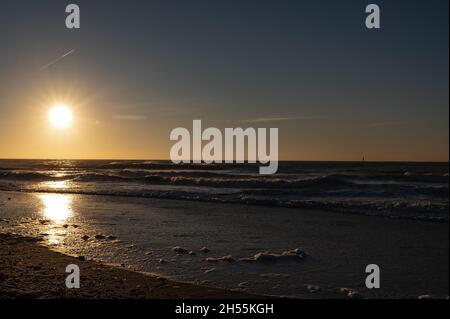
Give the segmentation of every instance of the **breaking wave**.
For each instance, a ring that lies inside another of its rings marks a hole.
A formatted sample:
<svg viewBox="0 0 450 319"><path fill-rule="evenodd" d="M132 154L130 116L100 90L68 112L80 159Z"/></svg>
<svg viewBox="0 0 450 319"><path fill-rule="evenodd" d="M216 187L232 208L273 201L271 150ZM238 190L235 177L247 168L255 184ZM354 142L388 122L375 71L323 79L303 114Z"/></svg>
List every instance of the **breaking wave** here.
<svg viewBox="0 0 450 319"><path fill-rule="evenodd" d="M229 164L210 165L200 164L190 164L176 165L169 162L137 161L11 161L0 160L0 190L60 192L100 195L146 197L172 199L180 199L304 208L329 210L376 215L448 220L449 186L448 164L388 163L376 163L364 164L358 163L280 162L279 173L274 175L258 175L258 166ZM67 184L65 188L56 188L48 183L59 182Z"/></svg>

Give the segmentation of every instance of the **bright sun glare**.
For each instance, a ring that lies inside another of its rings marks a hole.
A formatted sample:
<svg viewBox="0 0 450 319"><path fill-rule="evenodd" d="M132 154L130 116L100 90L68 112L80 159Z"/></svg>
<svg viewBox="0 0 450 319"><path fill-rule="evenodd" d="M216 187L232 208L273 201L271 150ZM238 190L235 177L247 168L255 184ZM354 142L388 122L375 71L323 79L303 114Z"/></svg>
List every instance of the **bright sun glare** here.
<svg viewBox="0 0 450 319"><path fill-rule="evenodd" d="M73 117L71 110L66 106L62 104L61 104L54 106L49 112L49 119L52 125L58 128L66 128L71 124Z"/></svg>

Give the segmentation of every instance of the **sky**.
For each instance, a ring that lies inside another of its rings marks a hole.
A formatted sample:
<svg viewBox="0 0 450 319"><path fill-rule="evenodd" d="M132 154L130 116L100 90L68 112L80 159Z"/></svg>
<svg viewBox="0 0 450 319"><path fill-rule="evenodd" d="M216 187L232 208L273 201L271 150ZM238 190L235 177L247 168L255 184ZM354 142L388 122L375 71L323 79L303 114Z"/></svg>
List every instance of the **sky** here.
<svg viewBox="0 0 450 319"><path fill-rule="evenodd" d="M281 160L312 160L349 161L362 159L377 161L448 161L449 148L449 47L448 0L397 1L312 1L213 1L75 0L69 2L58 0L1 0L0 9L0 158L131 159L168 159L171 146L170 133L176 127L192 128L193 119L201 119L204 127L277 127L279 131L279 156ZM71 108L75 119L69 128L61 130L48 123L48 112L55 103L64 103ZM381 29L370 30L365 27L365 5L375 3L381 7ZM81 28L69 30L65 26L65 5L77 3L81 10Z"/></svg>

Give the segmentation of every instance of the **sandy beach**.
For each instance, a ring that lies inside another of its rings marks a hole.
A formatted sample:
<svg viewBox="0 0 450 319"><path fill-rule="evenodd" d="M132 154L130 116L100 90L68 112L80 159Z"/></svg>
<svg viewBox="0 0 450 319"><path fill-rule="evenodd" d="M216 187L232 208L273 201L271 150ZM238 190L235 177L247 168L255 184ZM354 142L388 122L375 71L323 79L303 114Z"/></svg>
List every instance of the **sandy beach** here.
<svg viewBox="0 0 450 319"><path fill-rule="evenodd" d="M204 298L213 299L219 299L264 298L261 296L239 292L170 281L163 277L155 276L112 267L55 252L38 244L37 239L16 236L11 234L0 234L0 299L19 298L33 299L38 298L127 298L140 299L144 298L173 299L185 299L189 298L200 299ZM65 283L66 274L65 269L68 264L77 264L80 268L82 283L80 289L67 289Z"/></svg>
<svg viewBox="0 0 450 319"><path fill-rule="evenodd" d="M446 299L449 289L448 278L449 256L443 252L448 251L449 237L448 223L379 217L311 210L265 207L250 205L226 205L175 200L144 199L83 195L71 197L71 218L50 220L45 218L48 208L39 201L56 195L9 192L0 192L1 225L3 233L15 230L23 237L2 236L1 245L0 285L3 296L106 298L233 298L254 296L258 294L299 298L347 298L349 289L359 298L416 298L423 295ZM65 265L75 262L80 265L84 280L80 291L69 291L64 287ZM365 286L365 266L374 263L381 267L381 288L369 290ZM272 258L295 248L301 249L301 258ZM115 240L94 237L98 233L114 235ZM164 281L153 276L141 275L141 271L168 278ZM125 216L123 225L117 215L121 211ZM209 248L209 253L199 251L203 244ZM24 234L29 234L40 241L27 239ZM196 250L191 255L184 252L190 249ZM275 217L283 223L272 222ZM59 204L61 197L55 197Z"/></svg>

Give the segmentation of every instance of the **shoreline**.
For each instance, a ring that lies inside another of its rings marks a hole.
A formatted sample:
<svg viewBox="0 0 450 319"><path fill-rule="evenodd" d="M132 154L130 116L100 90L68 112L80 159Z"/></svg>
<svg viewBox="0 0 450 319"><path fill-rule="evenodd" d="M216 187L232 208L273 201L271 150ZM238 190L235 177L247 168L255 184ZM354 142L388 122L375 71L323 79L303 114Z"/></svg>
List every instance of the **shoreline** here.
<svg viewBox="0 0 450 319"><path fill-rule="evenodd" d="M450 224L450 218L440 218L424 216L419 217L415 216L399 215L390 215L382 213L375 213L348 211L330 208L308 207L302 207L278 204L276 205L271 205L266 203L252 202L245 203L232 201L226 202L213 200L203 199L179 198L169 198L154 196L141 196L129 194L112 194L91 192L54 190L8 190L0 188L0 192L7 193L32 194L54 194L69 195L92 196L126 198L139 199L160 200L164 201L165 200L183 202L200 202L210 204L217 204L236 205L240 206L244 205L249 206L274 208L298 210L308 210L321 212L325 212L333 214L339 214L371 217L384 218L390 220L404 220L443 224Z"/></svg>
<svg viewBox="0 0 450 319"><path fill-rule="evenodd" d="M95 299L245 299L267 299L272 297L225 289L203 286L184 282L174 281L154 275L130 270L117 268L110 265L74 257L57 252L39 244L39 240L29 237L0 233L0 299L52 299L56 298ZM80 268L80 279L81 283L79 289L68 289L65 284L66 276L65 269L68 264L77 264Z"/></svg>
<svg viewBox="0 0 450 319"><path fill-rule="evenodd" d="M36 282L37 297L60 298L219 298L223 299L287 297L296 298L347 298L340 290L346 288L357 290L360 298L403 298L414 299L425 294L440 298L448 297L448 224L395 218L389 219L363 215L310 210L244 205L228 205L189 201L141 198L131 203L123 203L121 199L104 200L92 195L84 195L74 199L74 214L88 219L68 222L78 224L76 228L64 228L62 223L50 225L51 229L64 234L59 239L67 249L59 250L48 245L48 226L42 224L39 200L26 193L20 192L13 196L3 193L0 202L6 215L18 213L26 219L16 225L25 229L37 227L37 236L24 233L9 245L0 242L0 273L7 274L5 268L12 268L11 278L22 279L21 273L29 274L31 269L20 264L24 262L54 263L62 258L66 264L58 269L58 278L47 268L43 275L63 286L52 295L47 296L45 290L54 291L38 278ZM65 266L78 261L81 254L93 264L88 269L92 289L83 296L65 295ZM100 256L89 248L98 244L120 254L117 246L102 244L114 242L97 240L92 236L101 232L114 235L125 242L119 246L125 248L125 257L130 256L128 246L139 246L127 268L120 267L121 257L115 254L113 260ZM297 247L306 253L306 258L300 262L250 263L238 262L240 258L248 258L259 252L279 253ZM177 287L154 294L132 291L135 287L115 283L115 278L137 277L150 279L149 289L165 280L153 275L159 273L160 265L162 274L175 279L166 281ZM155 227L147 229L122 227L119 223L109 227L103 226L112 220L105 219L126 208L128 216L140 217L140 223L134 224ZM382 272L382 289L367 289L364 284L366 276L365 267L374 263L381 266ZM198 250L202 243L213 249L211 254L194 256L174 254L173 247L178 246ZM133 231L150 231L159 240L149 247L131 235ZM26 295L29 284L35 284L31 275L19 290L9 286L10 297ZM229 255L237 258L235 263L207 263L208 256L212 260ZM120 274L99 276L90 268L112 269ZM15 263L11 259L11 248L21 247L21 255L15 256ZM98 292L103 286L120 290L108 293ZM14 229L4 227L3 233L18 234ZM252 286L252 283L269 282L265 287ZM85 241L80 238L87 233L93 240ZM222 227L223 233L213 232L214 227ZM139 266L139 259L145 260L145 268ZM4 283L0 279L0 299ZM269 289L275 285L282 287L276 291ZM274 216L283 222L273 224ZM154 251L150 258L146 255L147 250ZM159 258L169 262L162 264L157 262ZM250 283L252 287L244 285L242 290L240 283ZM99 221L103 223L100 229L96 226ZM190 232L195 232L195 237L189 237ZM239 226L239 232L230 230ZM258 229L265 230L263 237ZM258 228L254 223L257 216ZM226 288L207 288L211 286ZM162 226L166 231L160 232Z"/></svg>

